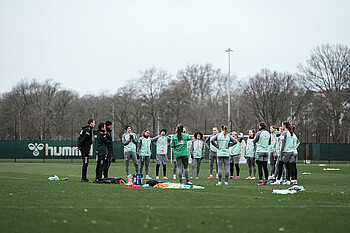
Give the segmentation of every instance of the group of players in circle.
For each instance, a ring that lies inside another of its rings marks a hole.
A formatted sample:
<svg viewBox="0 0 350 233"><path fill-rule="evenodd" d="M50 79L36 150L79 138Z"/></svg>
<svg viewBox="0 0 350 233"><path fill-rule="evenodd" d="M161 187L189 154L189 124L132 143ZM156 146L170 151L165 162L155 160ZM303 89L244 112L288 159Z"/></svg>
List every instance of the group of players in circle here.
<svg viewBox="0 0 350 233"><path fill-rule="evenodd" d="M259 185L297 184L297 149L300 143L294 132L295 128L290 122L284 121L281 127L271 126L268 132L266 123L261 122L257 134L254 129L249 130L249 136L246 143L242 133L233 132L229 134L227 126L221 126L221 132L214 126L212 134L204 141L202 132L196 132L193 138L188 134L182 124L177 125L175 134L170 138L167 134L166 129L162 129L159 136L151 138L149 130L145 130L140 138L132 131L130 126L125 127L126 133L121 137L124 147L125 170L129 180L131 176L129 169L129 161L132 160L136 173L142 173L145 167L145 179L152 179L149 174L149 166L152 153L151 145L156 145L156 179L159 180L159 172L161 164L163 169L163 180L167 180L168 146L172 147L174 156L173 169L173 177L175 181L177 172L180 183L183 183L183 170L187 184L193 184L189 181L194 177L195 165L197 169L195 179L199 179L200 165L207 149L209 151L210 169L209 179L213 179L214 163L216 164L218 185L222 185L223 175L225 179L224 184L228 185L228 179L240 179L240 169L239 164L242 154L246 160L249 171L248 179L255 180L256 168L255 163L258 167ZM96 142L95 148L97 157L96 176L95 181L107 178L113 152L112 131L112 123L108 121L98 125L98 130L95 134ZM82 182L88 182L86 175L89 158L89 151L92 141L92 129L96 123L93 119L89 119L87 126L83 127L78 140L78 149L81 150L83 162L82 177ZM189 172L189 157L191 161L191 178ZM267 168L270 159L270 174ZM232 176L236 167L236 177ZM225 174L223 174L223 166L225 170Z"/></svg>

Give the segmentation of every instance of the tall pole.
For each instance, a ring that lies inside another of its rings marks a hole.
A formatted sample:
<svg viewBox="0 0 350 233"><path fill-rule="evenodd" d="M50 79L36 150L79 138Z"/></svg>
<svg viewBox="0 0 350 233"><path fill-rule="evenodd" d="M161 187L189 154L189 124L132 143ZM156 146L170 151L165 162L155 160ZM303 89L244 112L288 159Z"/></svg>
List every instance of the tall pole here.
<svg viewBox="0 0 350 233"><path fill-rule="evenodd" d="M228 115L227 126L230 127L230 83L231 85L230 80L230 52L233 52L233 50L229 48L225 51L228 53L228 78L227 87L228 103ZM229 130L231 130L230 128Z"/></svg>
<svg viewBox="0 0 350 233"><path fill-rule="evenodd" d="M114 139L115 134L114 129L114 125L115 127L114 120L115 113L114 108L114 101L112 101L112 127L113 125L112 134L112 142Z"/></svg>

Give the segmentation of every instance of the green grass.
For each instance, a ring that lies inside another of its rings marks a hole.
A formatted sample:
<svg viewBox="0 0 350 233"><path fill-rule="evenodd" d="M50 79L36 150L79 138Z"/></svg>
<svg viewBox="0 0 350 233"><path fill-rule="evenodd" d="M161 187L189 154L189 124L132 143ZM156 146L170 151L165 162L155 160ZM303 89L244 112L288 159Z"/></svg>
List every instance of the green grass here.
<svg viewBox="0 0 350 233"><path fill-rule="evenodd" d="M215 187L216 180L207 180L208 172L208 163L202 164L199 180L192 180L195 184L204 186L205 190L173 190L149 188L125 188L121 185L84 183L80 183L81 165L77 163L27 163L1 162L0 167L0 232L137 232L280 232L349 232L350 228L350 164L331 164L326 167L341 168L341 171L324 171L316 164L307 165L299 163L299 184L306 188L306 192L300 192L295 195L278 195L272 194L272 189L282 189L286 186L256 186L257 181L241 179L229 181L229 186ZM110 176L115 177L125 177L125 171L122 163L112 164ZM62 178L69 177L69 181L47 181L48 177L55 174ZM95 164L91 163L89 167L88 176L93 180ZM241 177L245 178L247 174L247 165L241 165ZM155 165L151 164L150 174L154 179ZM172 166L168 166L168 176L170 177ZM311 175L302 175L301 172L311 172Z"/></svg>

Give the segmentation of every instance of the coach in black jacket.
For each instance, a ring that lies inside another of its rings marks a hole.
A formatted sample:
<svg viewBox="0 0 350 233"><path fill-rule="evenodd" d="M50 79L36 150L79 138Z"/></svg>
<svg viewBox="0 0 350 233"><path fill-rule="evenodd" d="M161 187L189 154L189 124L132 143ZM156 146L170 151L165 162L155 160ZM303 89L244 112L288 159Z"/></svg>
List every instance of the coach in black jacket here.
<svg viewBox="0 0 350 233"><path fill-rule="evenodd" d="M81 182L89 182L89 180L87 178L87 169L89 161L89 154L92 142L92 127L93 129L95 125L95 121L93 119L89 119L88 121L88 125L84 127L83 126L78 139L78 143L77 146L79 151L80 149L82 156L83 163L82 172L82 178Z"/></svg>
<svg viewBox="0 0 350 233"><path fill-rule="evenodd" d="M111 164L111 159L113 155L113 143L112 132L113 126L111 121L106 121L105 126L106 126L106 130L107 134L106 134L108 142L107 150L108 149L107 163L103 172L104 176L104 178L108 178L108 174L109 168Z"/></svg>

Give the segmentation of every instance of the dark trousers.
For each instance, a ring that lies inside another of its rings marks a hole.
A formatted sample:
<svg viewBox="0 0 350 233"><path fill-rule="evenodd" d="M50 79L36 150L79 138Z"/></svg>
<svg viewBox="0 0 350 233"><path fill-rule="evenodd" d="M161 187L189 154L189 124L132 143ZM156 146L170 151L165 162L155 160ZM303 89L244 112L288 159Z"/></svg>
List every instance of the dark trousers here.
<svg viewBox="0 0 350 233"><path fill-rule="evenodd" d="M160 176L159 175L160 164L156 164L156 176ZM165 178L166 176L166 164L163 164L163 174Z"/></svg>
<svg viewBox="0 0 350 233"><path fill-rule="evenodd" d="M106 155L101 155L103 156L99 156L97 157L96 172L96 180L101 180L102 178L102 171L105 171L107 167L107 162L108 156Z"/></svg>
<svg viewBox="0 0 350 233"><path fill-rule="evenodd" d="M295 180L297 180L297 168L296 163L293 162L292 164L293 170L293 175L292 179Z"/></svg>
<svg viewBox="0 0 350 233"><path fill-rule="evenodd" d="M108 177L108 173L111 163L111 156L112 158L111 154L108 154L107 157L106 161L106 165L103 171L103 175L105 179L106 178Z"/></svg>
<svg viewBox="0 0 350 233"><path fill-rule="evenodd" d="M82 180L86 180L87 178L87 170L89 161L89 157L90 147L86 148L81 148L82 159L83 163L82 170Z"/></svg>
<svg viewBox="0 0 350 233"><path fill-rule="evenodd" d="M269 155L270 159L270 176L273 176L275 174L276 164L277 160L275 156L273 156L273 152L270 152L270 157Z"/></svg>
<svg viewBox="0 0 350 233"><path fill-rule="evenodd" d="M285 163L281 160L280 162L279 160L278 171L278 175L277 179L280 180L281 178L282 173L283 165L286 164L286 178L289 182L292 177L292 163Z"/></svg>
<svg viewBox="0 0 350 233"><path fill-rule="evenodd" d="M263 180L263 173L264 171L265 179L266 180L268 180L268 174L267 161L256 161L258 166L258 170L259 178L260 181Z"/></svg>
<svg viewBox="0 0 350 233"><path fill-rule="evenodd" d="M234 162L230 162L230 175L233 176L234 170L234 166L236 169L236 173L238 177L240 174L240 169L239 164L234 164Z"/></svg>

